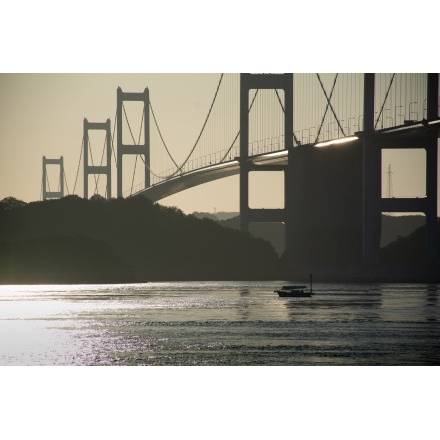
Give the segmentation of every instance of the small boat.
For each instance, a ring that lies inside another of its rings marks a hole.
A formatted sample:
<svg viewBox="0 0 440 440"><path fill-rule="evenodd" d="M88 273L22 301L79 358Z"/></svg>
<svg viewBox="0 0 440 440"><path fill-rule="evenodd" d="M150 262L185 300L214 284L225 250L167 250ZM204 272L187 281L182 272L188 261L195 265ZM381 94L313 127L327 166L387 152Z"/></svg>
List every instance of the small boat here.
<svg viewBox="0 0 440 440"><path fill-rule="evenodd" d="M307 286L303 285L285 285L281 288L283 289L276 290L273 292L278 293L279 297L310 297L313 295L312 282L312 275L310 275L310 291L305 290Z"/></svg>

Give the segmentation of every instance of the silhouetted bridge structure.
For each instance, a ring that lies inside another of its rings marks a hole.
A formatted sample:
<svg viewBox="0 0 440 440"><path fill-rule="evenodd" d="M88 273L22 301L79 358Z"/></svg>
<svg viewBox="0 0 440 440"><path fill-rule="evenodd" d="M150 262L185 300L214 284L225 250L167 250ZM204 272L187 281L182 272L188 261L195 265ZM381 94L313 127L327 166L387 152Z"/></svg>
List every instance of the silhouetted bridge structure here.
<svg viewBox="0 0 440 440"><path fill-rule="evenodd" d="M418 212L426 215L426 264L438 267L437 236L437 162L439 127L439 74L222 74L202 127L194 143L183 160L177 160L166 143L151 103L148 88L138 94L117 89L117 106L113 134L110 120L95 124L85 119L83 142L84 198L88 197L89 175L94 177L96 194L100 175L107 178L105 197L111 198L111 163L113 151L117 172L117 197L143 195L155 201L192 187L236 174L240 176L240 213L241 229L246 232L251 222L280 222L286 224L286 243L288 266L304 272L318 268L331 271L373 267L378 258L382 212ZM382 149L423 149L426 153L426 196L417 198L387 198L382 196ZM284 173L284 207L280 209L250 209L249 204L249 174L261 171ZM104 130L106 139L99 165L95 164L91 155L89 130ZM136 140L124 106L127 101L141 102L143 107L139 133ZM123 189L123 157L132 154L136 158L130 189ZM134 185L137 163L142 167L142 181ZM44 190L43 198L61 194ZM117 132L115 155L114 132L116 128Z"/></svg>

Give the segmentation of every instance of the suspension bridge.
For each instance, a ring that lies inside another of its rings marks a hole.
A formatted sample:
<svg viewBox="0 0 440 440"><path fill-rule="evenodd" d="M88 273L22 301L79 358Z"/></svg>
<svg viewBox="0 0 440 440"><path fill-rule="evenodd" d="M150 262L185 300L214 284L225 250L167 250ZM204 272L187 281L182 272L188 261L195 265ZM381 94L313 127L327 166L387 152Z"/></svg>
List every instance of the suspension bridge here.
<svg viewBox="0 0 440 440"><path fill-rule="evenodd" d="M147 88L141 92L117 91L117 108L112 127L110 119L104 122L90 122L84 119L84 131L75 181L72 194L76 191L80 168L83 163L84 197L88 198L89 175L94 178L94 194L98 193L101 177L106 178L104 197L112 198L111 161L117 167L116 197L128 197L141 194L155 201L192 187L236 174L240 175L240 208L241 228L246 231L250 222L285 222L287 248L296 249L291 255L292 262L303 259L306 247L310 247L313 224L317 227L338 223L347 229L356 229L358 246L348 254L360 255L363 263L376 261L380 231L380 213L385 212L423 212L427 220L427 257L430 262L439 260L436 249L437 197L437 148L439 128L439 74L387 73L383 74L221 74L201 128L193 143L185 148L187 152L183 160L178 160L171 152L177 150L166 143L166 131L173 127L161 128ZM426 150L426 197L401 199L382 197L381 149L399 149L404 148ZM249 173L259 171L283 172L285 179L284 192L285 206L281 209L249 209ZM42 199L64 196L63 183L67 186L62 159L43 158ZM48 191L45 167L47 163L58 163L61 169L59 191ZM89 132L97 129L106 134L99 163L93 158ZM142 107L139 131L135 133L124 103L131 101L140 103ZM130 174L130 185L124 188L124 159L126 155L134 156L134 166ZM342 164L356 170L347 182L341 179ZM333 192L316 187L321 179L323 186L331 184ZM347 209L352 212L350 224L344 219ZM309 200L314 200L316 207L308 207ZM342 214L334 216L332 207Z"/></svg>

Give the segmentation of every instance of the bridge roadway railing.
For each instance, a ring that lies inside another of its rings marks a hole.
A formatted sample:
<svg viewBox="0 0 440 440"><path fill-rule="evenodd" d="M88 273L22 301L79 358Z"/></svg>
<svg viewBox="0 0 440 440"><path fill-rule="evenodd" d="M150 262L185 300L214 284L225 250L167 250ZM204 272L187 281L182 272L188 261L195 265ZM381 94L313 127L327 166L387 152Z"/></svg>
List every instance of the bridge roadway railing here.
<svg viewBox="0 0 440 440"><path fill-rule="evenodd" d="M188 173L214 165L232 160L239 156L240 147L238 145L230 148L215 152L188 160L180 169L170 168L157 175L151 174L151 186L159 184L172 178L184 175ZM406 108L401 104L392 109L388 108L384 109L392 116L383 116L387 113L375 111L375 124L378 131L389 128L403 126L409 123L415 123L419 119L419 114L414 110L418 102L413 100ZM342 132L336 122L330 122L325 126L321 127L321 133L318 141L328 141L354 135L358 131L363 131L364 116L360 114L355 117L348 118L346 122L342 120L345 131L345 136L342 135ZM272 152L280 151L285 149L285 138L283 134L279 136L271 137L249 142L249 156L255 156ZM316 140L317 130L315 126L294 132L294 145L303 144L314 144ZM125 197L145 189L145 182L140 182L129 190L124 191ZM424 105L421 115L426 118L426 101Z"/></svg>
<svg viewBox="0 0 440 440"><path fill-rule="evenodd" d="M178 170L175 168L170 168L162 172L158 175L151 175L151 187L173 178L179 177L188 173L214 165L230 161L239 155L239 146L236 147L215 152L189 160ZM130 190L124 191L124 198L145 189L144 182L139 182Z"/></svg>
<svg viewBox="0 0 440 440"><path fill-rule="evenodd" d="M239 145L227 150L222 150L192 159L187 161L178 173L176 173L176 168L170 168L163 172L160 177L155 177L153 180L153 184L161 183L164 180L203 168L233 160L239 156L240 146ZM273 137L251 142L249 145L249 156L253 156L282 150L285 148L284 135Z"/></svg>
<svg viewBox="0 0 440 440"><path fill-rule="evenodd" d="M159 176L151 175L151 186L153 186L175 177L181 176L188 173L214 165L234 160L240 154L240 146L238 145L228 149L222 150L189 160L184 164L180 170L176 173L176 168L170 168L164 171ZM261 140L250 142L249 147L249 156L255 156L283 150L285 147L284 135L267 138ZM145 189L144 182L140 182L128 190L124 191L124 198Z"/></svg>

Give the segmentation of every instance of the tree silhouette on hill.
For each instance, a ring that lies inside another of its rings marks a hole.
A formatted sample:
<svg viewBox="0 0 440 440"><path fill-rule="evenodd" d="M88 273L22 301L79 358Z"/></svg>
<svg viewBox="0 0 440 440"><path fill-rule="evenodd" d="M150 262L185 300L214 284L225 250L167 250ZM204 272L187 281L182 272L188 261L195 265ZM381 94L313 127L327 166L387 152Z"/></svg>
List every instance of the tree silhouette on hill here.
<svg viewBox="0 0 440 440"><path fill-rule="evenodd" d="M280 276L279 260L272 246L267 242L236 230L222 227L213 221L184 214L176 208L169 208L156 204L141 196L127 199L115 199L107 200L95 195L89 201L73 195L56 200L25 203L9 197L0 202L0 283L99 282L141 282L155 280L197 280L274 279Z"/></svg>

